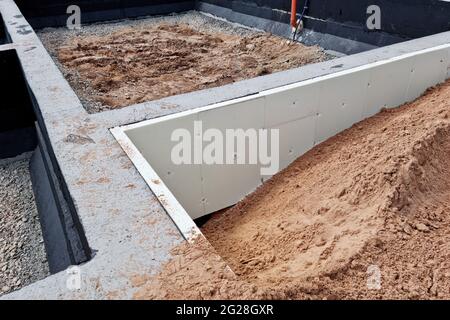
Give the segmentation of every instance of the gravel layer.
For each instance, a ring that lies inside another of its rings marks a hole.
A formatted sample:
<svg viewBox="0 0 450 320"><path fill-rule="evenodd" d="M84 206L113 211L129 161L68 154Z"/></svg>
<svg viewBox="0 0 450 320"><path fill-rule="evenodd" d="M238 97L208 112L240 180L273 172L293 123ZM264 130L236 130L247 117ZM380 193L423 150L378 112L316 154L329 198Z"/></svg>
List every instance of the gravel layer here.
<svg viewBox="0 0 450 320"><path fill-rule="evenodd" d="M44 278L49 275L49 271L40 223L33 192L29 169L30 153L17 158L9 160L0 160L0 295L13 291Z"/></svg>
<svg viewBox="0 0 450 320"><path fill-rule="evenodd" d="M64 27L56 28L45 28L37 31L38 35L52 55L53 49L63 44L74 37L99 36L107 36L114 32L122 31L131 28L139 29L162 24L187 24L194 29L202 31L206 33L225 33L230 35L245 36L249 36L264 32L224 20L205 14L194 11L190 11L185 13L151 17L144 17L137 19L128 19L95 23L87 25L83 25L80 30L70 30Z"/></svg>

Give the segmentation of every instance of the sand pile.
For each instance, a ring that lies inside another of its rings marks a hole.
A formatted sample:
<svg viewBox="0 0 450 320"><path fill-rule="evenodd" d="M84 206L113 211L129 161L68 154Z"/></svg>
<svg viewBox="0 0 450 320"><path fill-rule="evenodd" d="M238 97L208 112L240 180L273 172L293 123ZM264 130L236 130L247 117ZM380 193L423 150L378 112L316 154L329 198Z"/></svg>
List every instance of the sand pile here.
<svg viewBox="0 0 450 320"><path fill-rule="evenodd" d="M170 288L152 296L144 294L156 286L154 277L140 284L140 298L244 298L253 297L302 299L307 298L321 299L372 298L450 298L450 81L415 101L399 108L383 111L377 115L358 124L316 147L273 178L233 208L212 218L202 230L212 245L237 275L224 281L219 271L225 267L225 263L211 264L211 248L185 244L174 253L178 265L176 269L165 268L157 278L159 288ZM377 275L376 286L371 285Z"/></svg>
<svg viewBox="0 0 450 320"><path fill-rule="evenodd" d="M224 33L200 31L184 23L175 24L162 23L138 28L126 28L108 35L77 37L72 37L56 49L57 58L62 65L67 78L77 93L85 103L89 111L98 111L105 109L117 108L179 94L228 84L236 81L297 67L307 64L326 60L327 57L319 47L308 47L298 43L290 43L285 39L267 34L254 32L245 36Z"/></svg>
<svg viewBox="0 0 450 320"><path fill-rule="evenodd" d="M207 299L215 298L226 299L232 299L238 297L241 299L247 299L262 298L263 296L256 286L240 280L231 270L223 260L214 250L205 238L199 236L193 245L184 244L174 249L172 253L174 257L170 262L165 265L163 272L155 277L150 277L146 275L136 275L131 278L132 285L138 289L134 296L135 299Z"/></svg>

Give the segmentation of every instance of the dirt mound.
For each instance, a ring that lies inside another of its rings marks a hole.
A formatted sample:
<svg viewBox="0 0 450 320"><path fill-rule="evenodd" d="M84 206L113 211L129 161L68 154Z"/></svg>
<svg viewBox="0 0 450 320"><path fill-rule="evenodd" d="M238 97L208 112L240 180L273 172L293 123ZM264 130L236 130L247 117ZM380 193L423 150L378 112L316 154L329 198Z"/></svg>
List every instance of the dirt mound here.
<svg viewBox="0 0 450 320"><path fill-rule="evenodd" d="M83 101L93 101L101 105L100 109L117 108L170 96L223 85L237 81L301 66L307 64L327 60L326 56L319 48L290 43L285 39L261 33L245 36L221 33L209 33L196 30L185 24L162 24L140 29L129 28L104 36L74 37L57 49L58 58L65 70L67 78ZM97 111L92 103L88 111Z"/></svg>
<svg viewBox="0 0 450 320"><path fill-rule="evenodd" d="M300 299L397 298L450 298L450 81L413 102L396 109L386 110L358 124L316 147L278 174L233 208L206 223L202 231L218 253L238 276L236 286L229 285L226 295L202 295L201 298L241 298L241 283L256 287L251 292L255 297ZM208 260L208 252L193 259L184 253L196 246L184 244L175 254L176 259L184 259L176 273L168 273L166 268L159 276L160 287L183 288L182 297L192 298L191 292L205 292L207 287L218 283L210 280L218 272L214 264L209 271L198 262ZM154 282L150 279L143 287L154 287ZM371 286L374 275L376 287Z"/></svg>

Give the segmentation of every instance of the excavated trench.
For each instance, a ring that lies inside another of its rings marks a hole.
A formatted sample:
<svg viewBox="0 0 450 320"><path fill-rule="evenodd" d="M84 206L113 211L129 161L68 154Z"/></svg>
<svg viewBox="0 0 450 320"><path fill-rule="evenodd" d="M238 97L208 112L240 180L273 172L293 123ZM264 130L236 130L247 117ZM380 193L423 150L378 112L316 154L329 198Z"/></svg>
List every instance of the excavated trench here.
<svg viewBox="0 0 450 320"><path fill-rule="evenodd" d="M35 118L32 107L16 53L12 50L0 51L0 85L3 91L0 107L0 295L16 290L35 281L42 279L48 275L49 269L35 196L33 190L30 166L32 151L37 147L37 139L34 124Z"/></svg>
<svg viewBox="0 0 450 320"><path fill-rule="evenodd" d="M450 81L428 92L418 100L395 109L385 110L326 141L299 158L287 168L268 181L230 210L216 215L201 228L208 242L199 237L193 244L184 244L173 251L174 257L157 277L138 277L134 280L139 289L136 298L241 298L336 299L373 298L396 299L400 298L445 299L450 297L450 252L449 243L450 223ZM226 263L235 273L227 272ZM220 263L219 255L226 261Z"/></svg>
<svg viewBox="0 0 450 320"><path fill-rule="evenodd" d="M0 86L4 92L0 106L0 295L14 291L73 265L88 260L83 248L75 252L74 247L78 248L83 236L75 224L76 216L72 216L70 205L63 194L64 190L60 171L54 161L52 151L49 147L48 136L42 130L37 103L24 78L20 62L15 50L0 50Z"/></svg>

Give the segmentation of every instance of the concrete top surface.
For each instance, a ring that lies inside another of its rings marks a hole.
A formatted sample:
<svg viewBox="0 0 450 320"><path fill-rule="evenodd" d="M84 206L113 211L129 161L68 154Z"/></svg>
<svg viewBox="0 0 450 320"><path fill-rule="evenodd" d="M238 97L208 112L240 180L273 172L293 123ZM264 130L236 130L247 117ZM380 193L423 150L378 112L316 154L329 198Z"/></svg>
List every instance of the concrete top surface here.
<svg viewBox="0 0 450 320"><path fill-rule="evenodd" d="M12 0L0 0L0 10L13 44L4 45L17 51L28 84L35 97L54 152L93 253L92 260L80 266L82 284L80 290L72 291L67 288L68 273L63 271L3 297L2 299L130 299L137 289L132 287L132 276L157 274L163 264L169 260L171 249L185 240L110 132L112 127L133 123L257 93L261 91L336 72L450 42L450 32L427 37L303 67L239 82L221 87L184 94L115 110L94 114L87 113L76 95L57 67L33 30Z"/></svg>

